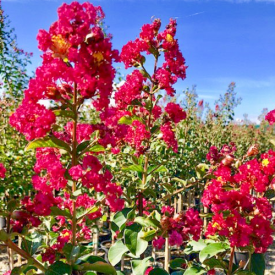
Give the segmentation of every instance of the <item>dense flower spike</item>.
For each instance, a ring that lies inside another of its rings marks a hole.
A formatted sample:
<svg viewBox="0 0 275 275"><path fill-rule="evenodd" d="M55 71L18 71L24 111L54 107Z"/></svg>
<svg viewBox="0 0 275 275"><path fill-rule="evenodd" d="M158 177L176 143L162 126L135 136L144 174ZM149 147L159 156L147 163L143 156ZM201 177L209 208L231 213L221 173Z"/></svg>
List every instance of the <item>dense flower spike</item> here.
<svg viewBox="0 0 275 275"><path fill-rule="evenodd" d="M63 4L58 10L59 19L50 28L49 32L42 30L38 33L39 48L44 51L43 58L43 65L36 70L36 77L30 81L29 87L25 92L25 98L21 106L11 118L11 125L26 136L28 140L44 136L50 129L51 125L55 122L55 118L54 114L43 106L37 104L39 100L46 99L51 99L63 103L72 98L73 89L76 88L83 100L94 97L93 103L96 108L101 109L107 107L112 90L112 84L115 72L111 62L118 59L118 52L112 49L112 45L109 37L105 37L101 29L98 24L104 18L104 14L100 7L95 7L88 2L81 4L74 2L71 5ZM77 82L77 87L73 85Z"/></svg>

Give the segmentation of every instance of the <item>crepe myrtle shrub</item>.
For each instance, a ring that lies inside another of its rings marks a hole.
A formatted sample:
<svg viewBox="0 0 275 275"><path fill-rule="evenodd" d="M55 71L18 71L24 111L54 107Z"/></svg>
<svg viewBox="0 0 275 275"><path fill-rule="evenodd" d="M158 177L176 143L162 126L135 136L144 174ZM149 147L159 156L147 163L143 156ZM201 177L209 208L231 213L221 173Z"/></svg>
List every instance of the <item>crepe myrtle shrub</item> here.
<svg viewBox="0 0 275 275"><path fill-rule="evenodd" d="M111 38L103 33L101 26L104 15L102 9L87 2L82 4L74 2L70 5L64 4L58 9L58 20L51 25L49 31L41 30L37 37L43 60L42 65L36 69L35 76L30 82L21 104L10 117L10 124L30 141L26 149L36 149L36 162L33 168L35 173L32 178L32 183L35 193L22 199L21 204L12 214L12 233L1 232L1 241L16 252L28 260L28 264L16 269L17 274L25 273L32 269L37 269L46 274L53 274L57 271L61 274L82 274L90 270L102 272L109 274L115 274L115 269L99 257L89 257L90 249L80 244L83 240L91 238L92 227L102 215L102 207L107 206L114 212L122 209L125 201L121 198L122 190L118 184L112 181L112 174L98 158L98 154L104 152L107 145L116 141L110 134L103 124L86 124L80 122L81 115L80 111L87 100L91 100L95 109L103 110L108 106L115 72L112 63L118 59L118 51L112 49ZM20 235L23 239L21 248L12 241L15 235ZM41 104L41 100L50 100L52 105L48 108ZM34 234L32 228L37 228Z"/></svg>
<svg viewBox="0 0 275 275"><path fill-rule="evenodd" d="M210 163L208 173L212 177L207 181L202 198L202 202L205 207L209 208L208 222L204 239L189 242L184 252L187 254L198 253L199 258L199 262L195 263L184 261L178 259L171 262L169 266L172 266L182 274L187 272L192 274L205 273L214 274L219 271L229 275L245 273L254 274L264 274L265 266L264 254L273 242L272 234L274 233L274 220L272 216L272 205L270 201L274 194L275 152L271 150L262 154L258 159L258 147L254 145L250 147L246 154L240 159L235 156L236 146L225 145L219 150L213 145L207 155L207 159ZM248 257L246 261L242 260L238 262L234 261L236 252L246 253Z"/></svg>
<svg viewBox="0 0 275 275"><path fill-rule="evenodd" d="M176 22L172 19L165 30L159 33L160 19L143 26L140 38L124 46L119 57L118 51L112 49L111 37L104 34L101 23L104 17L102 9L87 2L82 4L74 2L69 5L63 4L58 10L58 20L51 25L49 31L41 30L37 37L43 60L42 65L36 69L35 76L25 91L22 102L10 118L10 124L30 141L25 150L36 149L36 162L33 168L34 174L31 181L35 192L23 198L20 204L11 214L11 232L1 231L1 242L29 261L10 272L22 274L38 271L47 274L82 274L91 271L116 274L114 267L99 257L90 256L91 249L82 245L81 241L91 238L92 227L102 215L102 208L108 206L111 212L124 211L129 212L129 208L124 208L123 192L104 163L102 155L111 148L111 153L117 153L125 143L133 148L134 169L127 167L137 173L140 179L137 185L138 196L134 197L131 204L131 216L124 233L126 250L138 257L147 245L147 240L137 243L142 227L161 227L155 210L148 222L144 215L146 200L143 196L143 191L150 187L150 174L162 172L165 168L161 163L153 165L150 161L150 143L160 135L167 146L177 153L177 144L173 128L181 120L185 119L186 114L178 104L169 102L163 111L157 104L160 97L155 95L162 89L172 96L175 92L172 86L178 78L185 78L185 62L175 38ZM127 77L126 82L115 94L116 107L109 107L109 100L112 92L115 73L112 63L121 59L127 67L135 66L140 67ZM98 112L103 123L92 124L81 123L81 112L88 100ZM154 73L150 76L144 66L145 60L142 51L155 57ZM22 237L22 246L15 244L13 239L18 235ZM165 61L158 68L158 58L163 52ZM139 220L135 220L135 200L138 207ZM49 109L41 104L42 100L50 101ZM1 165L1 177L5 176L7 168ZM137 268L138 263L133 261L133 269ZM156 236L157 231L152 236Z"/></svg>
<svg viewBox="0 0 275 275"><path fill-rule="evenodd" d="M152 23L143 25L139 37L133 41L129 41L122 49L120 56L121 61L125 64L125 68L132 68L131 73L126 76L126 80L114 93L114 105L101 114L101 118L119 140L117 147L111 149L115 156L107 161L119 175L114 176L123 179L125 200L127 207L115 214L112 220L111 227L116 242L110 249L108 255L109 261L114 265L118 264L124 256L134 258L131 262L133 274L143 274L152 261L151 257L143 258L150 240L156 249L161 249L166 237L171 245L183 246L190 239L198 239L201 232L202 222L197 211L192 209L180 213L174 217L174 209L168 205L164 205L161 194L166 186L160 182L160 176L168 172L166 166L167 162L160 158L156 149L156 144L178 155L178 145L175 133L176 126L186 119L186 113L181 106L174 101L170 100L163 105L161 101L163 94L173 98L176 92L173 86L178 79L186 79L186 66L176 38L176 21L171 19L166 28L162 31L160 19L155 19ZM148 67L146 59L154 59L153 68ZM119 169L116 164L121 162L125 164ZM157 271L166 274L164 270L158 268Z"/></svg>

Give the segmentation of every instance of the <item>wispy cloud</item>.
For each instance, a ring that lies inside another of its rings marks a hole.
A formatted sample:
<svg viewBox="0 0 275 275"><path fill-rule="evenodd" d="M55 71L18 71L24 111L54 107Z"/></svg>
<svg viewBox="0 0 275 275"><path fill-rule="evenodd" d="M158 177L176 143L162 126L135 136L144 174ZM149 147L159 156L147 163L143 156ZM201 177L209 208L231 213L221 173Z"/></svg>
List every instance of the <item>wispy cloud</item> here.
<svg viewBox="0 0 275 275"><path fill-rule="evenodd" d="M185 16L186 17L188 17L197 16L197 15L205 13L205 11L201 12L199 12Z"/></svg>

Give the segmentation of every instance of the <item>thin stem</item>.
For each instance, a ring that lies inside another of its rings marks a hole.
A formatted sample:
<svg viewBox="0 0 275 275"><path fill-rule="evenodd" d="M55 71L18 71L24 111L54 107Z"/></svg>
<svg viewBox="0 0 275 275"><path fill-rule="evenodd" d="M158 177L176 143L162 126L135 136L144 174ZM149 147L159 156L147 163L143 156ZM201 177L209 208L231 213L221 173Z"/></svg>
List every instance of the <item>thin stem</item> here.
<svg viewBox="0 0 275 275"><path fill-rule="evenodd" d="M77 164L77 151L76 151L78 143L77 142L77 122L78 118L77 103L77 85L78 84L74 83L73 106L73 110L75 117L74 121L73 122L73 127L72 146L72 166L78 165ZM73 205L72 209L73 213L72 226L72 243L75 247L76 243L76 229L77 225L76 212L75 200L73 200ZM74 193L76 190L76 181L73 181L72 189L72 193Z"/></svg>
<svg viewBox="0 0 275 275"><path fill-rule="evenodd" d="M228 271L227 275L231 275L232 273L233 262L235 249L235 246L231 248L231 251L229 264Z"/></svg>
<svg viewBox="0 0 275 275"><path fill-rule="evenodd" d="M46 270L42 264L40 263L25 251L21 249L9 239L4 243L8 246L6 247L8 247L27 260L31 260L32 264L42 271L45 272Z"/></svg>

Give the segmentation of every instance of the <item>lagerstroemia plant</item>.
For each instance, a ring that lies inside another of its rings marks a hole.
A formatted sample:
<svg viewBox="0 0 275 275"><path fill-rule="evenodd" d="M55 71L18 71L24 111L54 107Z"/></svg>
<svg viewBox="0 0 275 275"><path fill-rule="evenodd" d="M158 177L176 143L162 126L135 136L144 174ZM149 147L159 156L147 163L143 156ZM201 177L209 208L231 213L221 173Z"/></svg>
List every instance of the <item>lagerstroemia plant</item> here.
<svg viewBox="0 0 275 275"><path fill-rule="evenodd" d="M161 195L156 193L159 189L153 175L167 171L164 163L155 159L154 143L160 139L176 154L178 149L175 131L177 124L186 118L186 113L177 103L169 102L163 109L159 102L164 92L172 98L175 93L173 86L179 78L184 80L186 70L185 61L179 49L178 41L175 37L176 33L176 20L171 20L164 31L161 31L161 23L159 19L155 19L152 23L143 26L137 39L129 42L123 47L120 56L126 68L132 67L136 68L126 77L126 81L119 87L114 96L115 106L108 109L101 116L102 120L111 128L120 140L120 148L122 152L126 146L131 147L130 153L133 164L122 168L127 172L134 173L136 177L135 183L129 183L126 200L129 206L115 215L112 224L112 229L117 241L111 248L109 252L109 259L112 264L116 265L124 254L131 257L143 257L143 253L146 249L149 241L153 241L153 246L158 249L162 248L165 242L165 238L169 239L170 245L183 245L191 238L198 240L201 232L202 222L199 217L198 212L192 209L174 216L173 208L166 207L162 208L162 215L157 211L161 209ZM143 274L150 263L148 258L141 260L132 260L133 274ZM149 55L154 61L152 69L148 68L146 61Z"/></svg>
<svg viewBox="0 0 275 275"><path fill-rule="evenodd" d="M168 103L164 110L157 104L162 95L156 95L163 89L171 97L175 92L173 86L179 78L184 79L186 67L176 38L176 22L172 19L164 31L160 32L161 21L157 19L151 24L144 25L138 39L124 46L119 57L118 51L112 49L111 37L105 35L101 26L104 15L102 9L87 2L82 5L74 1L71 5L63 4L58 10L58 20L50 26L49 31L41 30L37 37L43 60L42 66L38 67L25 92L23 101L10 118L10 124L30 141L26 149L36 149L36 160L32 182L36 194L24 198L21 202L21 208L12 213L12 221L13 227L10 235L1 230L1 240L9 247L28 260L28 264L15 270L19 273L25 273L31 269L39 269L41 273L50 274L57 270L61 274L84 274L88 269L115 275L115 269L101 258L89 256L90 249L81 245L82 240L91 239L91 228L102 215L102 208L106 206L113 212L119 211L116 216L127 213L127 220L118 228L124 239L120 241L125 249L123 253L130 252L137 257L143 253L148 241L168 230L161 225L160 214L156 211L149 211L150 218L145 217L147 202L143 195L146 189L152 188L151 175L166 170L162 163L150 165L151 142L160 137L176 154L177 143L173 127L187 116L185 112L177 103ZM133 160L137 163L128 169L138 174L139 181L135 188L138 194L126 201L131 208L124 208L123 192L120 186L112 180L112 175L104 163L100 161L100 155L111 146L113 153L118 153L126 144L133 148ZM120 60L124 62L126 67L140 67L127 76L126 81L115 93L115 107L109 107L115 73L112 63ZM185 228L189 228L188 221L192 222L189 217L198 216L196 212L189 212L174 219L169 242L181 244L173 239L177 233L184 237L182 241L189 239L189 232L183 232ZM82 108L89 100L98 112L103 123L93 125L80 123ZM152 75L146 70L143 52L154 57L155 61ZM23 238L23 244L19 247L11 241L17 234ZM51 101L49 109L42 105L41 100ZM197 237L200 227L193 226L195 231L190 233ZM136 217L134 204L137 200L139 218ZM158 60L163 52L164 62L159 67ZM41 256L36 257L35 252L39 249ZM5 170L1 165L1 177ZM137 239L141 244L141 248L137 246ZM36 227L36 234L31 230Z"/></svg>
<svg viewBox="0 0 275 275"><path fill-rule="evenodd" d="M230 145L224 145L220 151L216 147L212 146L207 156L208 161L210 161L211 166L208 172L212 179L206 185L202 198L203 205L211 210L211 219L207 227L205 235L208 240L189 244L190 251L196 252L200 252L199 256L202 266L196 267L201 271L210 268L210 273L215 273L215 269L221 269L228 274L239 274L243 272L262 274L264 263L263 254L273 242L274 222L272 216L272 206L268 199L274 191L275 153L271 150L257 158L258 150L256 145L251 146L247 153L241 160L237 159L234 155L236 148L233 143ZM237 250L245 251L250 255L247 264L244 262L236 263L240 266L233 265L234 254ZM224 257L228 251L229 255L229 263ZM241 270L246 267L247 271Z"/></svg>
<svg viewBox="0 0 275 275"><path fill-rule="evenodd" d="M47 274L51 274L49 270L64 268L68 274L74 270L93 270L114 273L114 268L102 261L101 265L94 264L89 261L82 265L78 258L89 251L79 244L83 239L91 239L91 227L96 219L102 216L101 206L108 205L111 211L117 211L123 208L124 202L120 197L122 193L121 187L112 181L112 176L108 169L98 160L96 152L104 151L104 146L110 143L102 125L92 125L79 123L80 110L85 100L91 99L96 109L101 110L108 106L115 74L112 62L118 59L118 52L112 49L110 37L105 36L100 24L105 15L100 7L96 7L88 3L81 4L74 2L70 5L63 4L58 10L58 21L52 24L49 31L40 31L38 35L39 48L43 51L43 64L37 69L35 78L31 79L22 103L16 111L10 118L10 123L30 141L29 149L37 148L36 155L35 174L32 179L36 195L22 199L22 209L13 214L13 231L25 235L28 228L41 226L41 222L45 221L46 228L60 233L54 235L54 239L46 241L42 254L41 263L32 256L35 251L17 247L11 240L9 236L3 236L2 240L11 248L29 260L34 266ZM40 104L40 100L50 100L55 104L49 109ZM36 240L41 242L41 238L36 235Z"/></svg>
<svg viewBox="0 0 275 275"><path fill-rule="evenodd" d="M128 42L122 49L121 53L112 49L111 37L106 35L102 28L103 10L87 2L82 5L74 1L71 5L63 4L58 10L58 19L48 31L42 30L38 35L39 49L43 51L43 62L25 91L22 103L10 118L10 124L30 141L26 149L36 149L36 162L33 168L32 184L35 191L21 201L21 207L12 213L12 230L1 231L0 240L28 260L27 264L13 271L14 274L34 274L38 268L41 274L89 274L93 271L108 274L117 274L114 266L120 262L123 256L134 258L131 262L134 275L150 274L154 269L145 271L150 264L150 257L143 259L149 240L157 250L162 248L166 239L171 246L184 247L190 239L195 244L201 234L202 222L197 211L192 208L176 214L172 207L166 205L159 191L161 187L156 180L159 174L168 172L164 162L156 156L155 147L159 143L173 154L177 154L178 148L175 130L179 124L183 124L187 114L175 100L162 107L159 103L163 95L173 97L175 93L173 86L178 80L186 78L186 65L176 37L176 21L172 19L165 29L161 31L161 21L157 18L150 24L145 24L136 40ZM254 160L237 167L233 166L235 162L232 149L226 146L220 153L215 147L207 157L212 163L211 182L207 185L203 200L205 206L211 208L214 216L208 227L207 236L216 235L223 240L228 238L232 247L253 246L256 252L263 252L270 243L270 206L262 194L269 186L273 174L274 152L269 152L260 164ZM108 256L110 264L100 257L92 256L92 249L83 245L83 241L91 239L92 230L106 209L114 214L110 228L116 241L110 249ZM126 154L133 164L122 167L123 173L134 175L135 180L122 187L114 181L108 165L107 154ZM115 73L113 61L122 61L126 68L133 68L123 84L113 91ZM85 109L91 105L99 112L100 122L96 124L82 123ZM17 234L23 238L21 246L16 245L12 240ZM154 59L153 68L149 69L146 61L147 57ZM5 177L5 168L0 163L0 178ZM47 100L51 103L48 109L42 104L42 100ZM227 251L229 244L222 244L222 252ZM266 225L265 232L259 222ZM201 274L205 269L195 269ZM253 191L258 192L258 196L254 196ZM110 103L112 96L115 103Z"/></svg>

